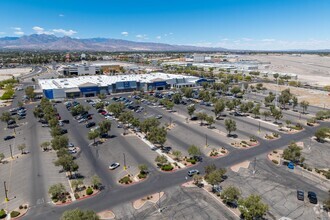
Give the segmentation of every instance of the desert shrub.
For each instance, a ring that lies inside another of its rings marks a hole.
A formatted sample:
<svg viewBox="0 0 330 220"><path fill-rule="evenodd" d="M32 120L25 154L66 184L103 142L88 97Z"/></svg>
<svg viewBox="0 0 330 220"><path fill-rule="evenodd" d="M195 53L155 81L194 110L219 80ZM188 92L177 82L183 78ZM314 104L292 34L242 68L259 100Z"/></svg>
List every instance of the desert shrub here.
<svg viewBox="0 0 330 220"><path fill-rule="evenodd" d="M147 174L145 173L141 173L141 171L138 175L139 180L140 179L143 179L147 177Z"/></svg>
<svg viewBox="0 0 330 220"><path fill-rule="evenodd" d="M78 193L74 193L74 195L75 199L79 199L80 197Z"/></svg>
<svg viewBox="0 0 330 220"><path fill-rule="evenodd" d="M24 209L27 209L28 206L26 205L24 205Z"/></svg>
<svg viewBox="0 0 330 220"><path fill-rule="evenodd" d="M275 132L273 132L273 136L276 138L279 137L279 134Z"/></svg>
<svg viewBox="0 0 330 220"><path fill-rule="evenodd" d="M225 150L221 150L221 153L224 154L227 152Z"/></svg>
<svg viewBox="0 0 330 220"><path fill-rule="evenodd" d="M20 215L20 212L16 211L12 211L10 214L11 218L14 218Z"/></svg>
<svg viewBox="0 0 330 220"><path fill-rule="evenodd" d="M271 161L275 164L276 164L280 163L276 160L273 160Z"/></svg>
<svg viewBox="0 0 330 220"><path fill-rule="evenodd" d="M93 194L93 189L89 187L89 188L86 189L86 194L89 195Z"/></svg>
<svg viewBox="0 0 330 220"><path fill-rule="evenodd" d="M245 141L241 141L242 144L247 144L247 142Z"/></svg>
<svg viewBox="0 0 330 220"><path fill-rule="evenodd" d="M166 164L168 165L164 165L160 168L164 171L169 171L173 170L173 166L170 164Z"/></svg>
<svg viewBox="0 0 330 220"><path fill-rule="evenodd" d="M275 153L279 152L277 150L273 150L273 153L277 154Z"/></svg>
<svg viewBox="0 0 330 220"><path fill-rule="evenodd" d="M196 163L196 160L192 158L187 159L186 161L191 163L194 164Z"/></svg>
<svg viewBox="0 0 330 220"><path fill-rule="evenodd" d="M21 205L20 204L19 209L23 209L23 205Z"/></svg>
<svg viewBox="0 0 330 220"><path fill-rule="evenodd" d="M124 177L118 181L122 184L128 184L132 182L133 181L129 178L131 177L126 176Z"/></svg>
<svg viewBox="0 0 330 220"><path fill-rule="evenodd" d="M5 209L1 209L0 212L0 219L2 219L6 217L7 215L5 211L3 210Z"/></svg>

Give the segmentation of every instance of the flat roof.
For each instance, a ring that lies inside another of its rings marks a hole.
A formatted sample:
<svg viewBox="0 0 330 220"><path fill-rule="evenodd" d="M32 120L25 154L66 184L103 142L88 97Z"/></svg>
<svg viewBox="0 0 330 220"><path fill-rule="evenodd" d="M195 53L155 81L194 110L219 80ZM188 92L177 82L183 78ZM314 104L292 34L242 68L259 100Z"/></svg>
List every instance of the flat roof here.
<svg viewBox="0 0 330 220"><path fill-rule="evenodd" d="M175 74L169 74L158 72L153 72L155 73L143 74L117 75L113 76L102 75L80 76L72 78L68 78L46 79L39 79L38 82L42 90L43 89L65 89L76 88L83 84L90 83L98 85L96 86L105 87L114 84L118 82L124 82L133 81L145 83L151 83L155 81L159 81L161 80L165 81L173 79L185 79L188 81L195 82L199 77L190 76Z"/></svg>

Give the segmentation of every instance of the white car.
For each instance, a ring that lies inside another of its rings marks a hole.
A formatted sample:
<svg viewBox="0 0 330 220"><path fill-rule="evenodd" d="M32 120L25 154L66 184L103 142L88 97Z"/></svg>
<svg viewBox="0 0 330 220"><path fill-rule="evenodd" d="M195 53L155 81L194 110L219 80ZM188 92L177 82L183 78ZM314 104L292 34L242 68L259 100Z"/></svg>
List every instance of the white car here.
<svg viewBox="0 0 330 220"><path fill-rule="evenodd" d="M83 119L79 119L78 122L78 123L82 123L88 120L85 118L81 118Z"/></svg>
<svg viewBox="0 0 330 220"><path fill-rule="evenodd" d="M114 118L112 116L108 115L104 117L106 118L104 119L110 120L114 120Z"/></svg>
<svg viewBox="0 0 330 220"><path fill-rule="evenodd" d="M162 117L162 115L158 115L157 114L156 119L161 119Z"/></svg>
<svg viewBox="0 0 330 220"><path fill-rule="evenodd" d="M113 170L119 167L121 165L118 163L114 163L110 165L109 168L111 170Z"/></svg>

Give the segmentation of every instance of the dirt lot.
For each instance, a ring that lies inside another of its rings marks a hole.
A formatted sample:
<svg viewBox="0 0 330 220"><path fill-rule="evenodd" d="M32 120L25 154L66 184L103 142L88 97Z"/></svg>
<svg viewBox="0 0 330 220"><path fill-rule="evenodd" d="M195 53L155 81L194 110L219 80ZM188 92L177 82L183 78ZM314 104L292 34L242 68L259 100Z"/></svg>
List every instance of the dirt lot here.
<svg viewBox="0 0 330 220"><path fill-rule="evenodd" d="M325 56L313 55L306 55L308 54L300 55L292 55L288 54L280 55L279 54L273 55L257 54L259 55L255 55L243 56L244 59L248 59L257 60L263 62L270 62L269 69L264 71L277 72L290 73L294 73L298 75L298 80L314 85L318 85L322 86L326 85L330 85L330 57Z"/></svg>
<svg viewBox="0 0 330 220"><path fill-rule="evenodd" d="M297 96L299 101L299 102L304 100L308 101L311 105L315 106L324 107L325 104L329 109L330 105L330 97L327 92L320 91L316 90L301 88L279 85L264 83L263 86L270 90L276 91L281 91L285 89L290 88L291 93ZM330 82L330 75L329 77L329 84Z"/></svg>

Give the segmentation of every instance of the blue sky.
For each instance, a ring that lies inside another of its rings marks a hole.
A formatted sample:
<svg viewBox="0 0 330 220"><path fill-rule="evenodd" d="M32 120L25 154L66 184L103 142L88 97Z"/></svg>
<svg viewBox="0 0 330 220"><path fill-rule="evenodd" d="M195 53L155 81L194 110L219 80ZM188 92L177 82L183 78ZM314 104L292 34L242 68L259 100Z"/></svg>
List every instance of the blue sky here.
<svg viewBox="0 0 330 220"><path fill-rule="evenodd" d="M91 1L81 0L0 0L0 36L18 36L36 33L54 34L58 36L65 35L78 38L87 38L96 37L117 38L138 41L142 41L204 46L223 47L233 49L321 49L330 48L330 0L201 0L97 0Z"/></svg>

